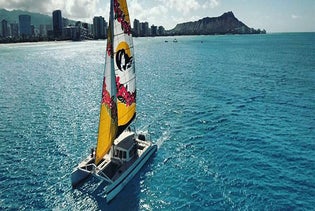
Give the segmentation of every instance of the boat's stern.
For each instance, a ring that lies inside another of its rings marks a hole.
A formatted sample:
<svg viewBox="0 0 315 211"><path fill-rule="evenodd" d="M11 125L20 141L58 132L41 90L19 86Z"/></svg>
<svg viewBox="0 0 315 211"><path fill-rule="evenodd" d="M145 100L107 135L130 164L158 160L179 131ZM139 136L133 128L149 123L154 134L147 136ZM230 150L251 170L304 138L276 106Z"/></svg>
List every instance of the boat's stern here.
<svg viewBox="0 0 315 211"><path fill-rule="evenodd" d="M152 143L151 141L147 140L146 136L143 134L139 134L136 136L136 140L138 148L138 153L140 157L144 152L148 151L152 152L149 154L153 154L156 150L157 152L157 145Z"/></svg>
<svg viewBox="0 0 315 211"><path fill-rule="evenodd" d="M88 177L94 170L95 169L94 158L90 156L89 156L79 164L78 167L75 168L71 175L71 179L72 187L76 187Z"/></svg>
<svg viewBox="0 0 315 211"><path fill-rule="evenodd" d="M71 179L72 187L75 188L81 183L89 176L91 172L88 171L84 169L77 167L79 168L77 168L73 171L71 175Z"/></svg>

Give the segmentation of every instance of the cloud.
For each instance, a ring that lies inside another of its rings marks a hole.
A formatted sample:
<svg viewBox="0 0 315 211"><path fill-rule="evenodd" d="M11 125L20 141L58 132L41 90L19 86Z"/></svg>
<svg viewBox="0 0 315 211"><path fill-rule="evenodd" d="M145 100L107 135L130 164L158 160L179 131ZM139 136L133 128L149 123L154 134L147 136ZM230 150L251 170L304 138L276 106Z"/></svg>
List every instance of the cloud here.
<svg viewBox="0 0 315 211"><path fill-rule="evenodd" d="M10 10L17 9L33 12L38 12L43 14L52 15L53 10L60 9L62 12L62 16L67 18L74 19L87 20L92 21L92 17L97 13L105 10L99 10L98 7L100 0L66 0L68 1L60 0L0 0L0 7L5 8Z"/></svg>
<svg viewBox="0 0 315 211"><path fill-rule="evenodd" d="M172 10L176 10L184 15L188 14L190 11L195 10L193 11L200 9L198 8L202 8L201 7L200 3L196 0L188 0L184 1L180 0L162 0L162 1L166 6Z"/></svg>
<svg viewBox="0 0 315 211"><path fill-rule="evenodd" d="M300 17L300 16L293 14L291 16L292 19L299 19Z"/></svg>
<svg viewBox="0 0 315 211"><path fill-rule="evenodd" d="M65 11L65 15L67 15L73 18L90 18L94 16L96 10L99 3L99 1L97 0L66 0L68 1L64 1Z"/></svg>
<svg viewBox="0 0 315 211"><path fill-rule="evenodd" d="M205 2L202 7L205 9L210 8L214 8L219 6L219 1L217 0L209 0Z"/></svg>
<svg viewBox="0 0 315 211"><path fill-rule="evenodd" d="M131 19L137 19L141 21L142 22L146 21L150 24L158 25L162 25L162 22L168 21L167 20L168 15L167 14L169 10L165 5L161 4L152 5L148 9L147 5L142 4L137 1L139 0L132 0L128 2L129 12Z"/></svg>
<svg viewBox="0 0 315 211"><path fill-rule="evenodd" d="M143 16L146 16L146 12L147 12L142 6L137 0L133 0L129 3L128 1L128 6L129 14L132 18L136 18L135 14L136 16L137 14L137 18L143 18Z"/></svg>
<svg viewBox="0 0 315 211"><path fill-rule="evenodd" d="M166 7L167 7L171 9L176 10L180 12L184 15L185 15L193 11L198 11L196 10L203 9L214 8L218 6L219 4L219 0L185 0L187 1L179 0L161 0L159 1L166 5Z"/></svg>

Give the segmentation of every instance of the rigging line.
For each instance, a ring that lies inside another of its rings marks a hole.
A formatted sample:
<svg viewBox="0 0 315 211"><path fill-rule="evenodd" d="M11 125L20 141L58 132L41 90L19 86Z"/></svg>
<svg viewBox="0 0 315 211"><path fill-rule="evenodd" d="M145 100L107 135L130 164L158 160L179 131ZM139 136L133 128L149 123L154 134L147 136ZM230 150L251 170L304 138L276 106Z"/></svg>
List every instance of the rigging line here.
<svg viewBox="0 0 315 211"><path fill-rule="evenodd" d="M123 32L115 34L114 38L115 37L123 35L126 35L126 33ZM126 36L132 38L132 36L129 36L132 34Z"/></svg>
<svg viewBox="0 0 315 211"><path fill-rule="evenodd" d="M131 81L136 79L135 75L133 78L131 78L127 81L121 84L126 84L130 82ZM115 70L120 71L119 69L114 70L117 71ZM116 76L117 76L117 75L116 74Z"/></svg>

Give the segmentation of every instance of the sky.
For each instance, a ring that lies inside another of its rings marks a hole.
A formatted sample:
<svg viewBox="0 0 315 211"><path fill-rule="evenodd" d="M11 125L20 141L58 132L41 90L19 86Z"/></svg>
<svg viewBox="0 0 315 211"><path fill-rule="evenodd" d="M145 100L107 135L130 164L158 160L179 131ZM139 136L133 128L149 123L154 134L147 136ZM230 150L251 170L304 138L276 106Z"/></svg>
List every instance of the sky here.
<svg viewBox="0 0 315 211"><path fill-rule="evenodd" d="M127 0L131 20L136 18L142 22L149 22L149 25L163 26L167 29L171 29L175 27L177 23L181 23L191 21L196 21L205 17L217 17L228 11L232 11L237 18L251 28L260 29L264 29L268 32L315 32L315 0ZM92 23L93 16L103 16L107 21L109 14L109 0L0 0L0 8L4 8L10 10L17 9L51 15L53 10L60 9L62 12L62 16L71 19Z"/></svg>

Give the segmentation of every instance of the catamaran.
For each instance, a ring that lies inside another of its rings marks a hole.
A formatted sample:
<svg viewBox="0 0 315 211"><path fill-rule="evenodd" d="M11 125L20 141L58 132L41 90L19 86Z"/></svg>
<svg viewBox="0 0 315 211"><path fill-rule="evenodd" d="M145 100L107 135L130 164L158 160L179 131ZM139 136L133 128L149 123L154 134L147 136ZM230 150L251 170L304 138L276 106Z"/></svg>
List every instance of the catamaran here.
<svg viewBox="0 0 315 211"><path fill-rule="evenodd" d="M107 202L113 199L134 176L156 151L158 147L150 141L146 140L146 136L130 130L130 125L136 117L136 77L135 70L134 49L131 31L130 19L128 10L126 0L110 0L110 13L104 71L98 135L96 149L91 152L74 170L71 175L72 186L76 187L85 181L88 177L93 176L105 182L105 197Z"/></svg>

